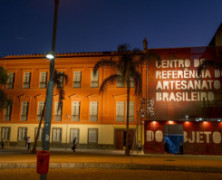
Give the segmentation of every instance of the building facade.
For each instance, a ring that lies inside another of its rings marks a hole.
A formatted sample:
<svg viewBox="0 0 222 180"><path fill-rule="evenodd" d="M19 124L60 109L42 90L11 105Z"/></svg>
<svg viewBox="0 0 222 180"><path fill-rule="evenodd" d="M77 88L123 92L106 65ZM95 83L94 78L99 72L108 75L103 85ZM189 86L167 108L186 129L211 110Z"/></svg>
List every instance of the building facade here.
<svg viewBox="0 0 222 180"><path fill-rule="evenodd" d="M150 57L148 63L143 64L139 70L142 76L142 96L134 95L134 87L132 83L130 94L129 132L131 146L142 144L145 153L167 153L204 154L222 154L222 69L217 67L205 68L198 76L197 69L203 60L222 61L222 47L220 43L221 31L221 26L208 47L151 49L147 49L147 43L144 41L144 50L140 52L154 54L160 58ZM94 65L102 59L111 59L118 60L118 54L114 52L104 52L99 53L80 53L56 54L55 69L66 74L69 78L66 85L61 78L61 83L64 87L65 97L62 107L58 106L59 97L58 90L54 86L50 142L50 147L69 147L75 137L77 138L78 148L124 149L126 132L126 110L127 94L126 85L118 81L108 86L103 92L99 93L100 86L104 79L116 72L110 68L100 68L96 74L92 74ZM47 86L49 75L49 62L42 53L38 55L7 56L0 59L0 65L8 71L9 77L7 84L2 87L13 101L12 105L5 108L0 114L0 134L7 144L18 146L24 145L26 136L30 136L33 142L36 135L37 129L45 102ZM38 141L40 146L41 141L43 122Z"/></svg>
<svg viewBox="0 0 222 180"><path fill-rule="evenodd" d="M68 146L73 140L77 136L78 148L98 148L123 149L125 144L124 139L126 132L126 85L117 82L109 86L103 93L99 93L99 88L104 79L114 72L112 69L106 68L99 69L96 75L92 73L95 63L102 59L108 59L112 56L117 59L118 57L114 51L109 53L84 53L62 54L57 54L55 61L55 69L59 72L64 72L68 77L68 81L66 85L61 78L61 84L64 86L65 96L62 107L58 106L59 96L56 86L54 87L52 117L52 123L50 141L52 146L61 147ZM46 96L47 84L49 77L49 62L44 55L31 55L29 56L10 56L1 58L0 63L9 73L8 83L3 87L13 102L12 106L5 109L1 112L0 121L1 137L5 139L6 143L13 145L24 145L26 136L30 136L33 142L35 137L40 119L42 110L44 106ZM133 144L137 121L138 121L137 112L139 108L140 99L134 93L134 88L132 85L132 90L130 96L130 123L131 145ZM141 142L141 124L137 131ZM41 142L42 130L41 128L39 140Z"/></svg>

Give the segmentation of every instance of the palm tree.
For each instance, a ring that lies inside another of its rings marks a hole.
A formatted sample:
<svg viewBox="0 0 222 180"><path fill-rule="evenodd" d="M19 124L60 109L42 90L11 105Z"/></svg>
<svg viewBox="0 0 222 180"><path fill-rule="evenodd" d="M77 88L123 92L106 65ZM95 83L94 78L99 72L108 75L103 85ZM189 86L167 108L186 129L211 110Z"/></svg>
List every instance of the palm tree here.
<svg viewBox="0 0 222 180"><path fill-rule="evenodd" d="M129 50L129 46L126 44L124 44L117 47L117 54L119 57L118 61L114 61L111 56L110 60L104 59L103 59L97 62L95 65L93 70L94 74L95 74L100 67L104 67L105 66L113 68L114 70L118 70L118 73L113 74L106 78L101 84L99 92L103 92L105 88L109 83L113 83L117 81L126 84L127 92L127 101L126 128L126 135L125 140L126 142L125 155L129 156L130 155L129 144L129 109L130 95L131 85L130 87L131 82L133 82L135 87L135 94L139 95L141 94L142 86L142 80L140 72L138 71L139 67L144 60L144 55L139 51L137 49L132 51Z"/></svg>
<svg viewBox="0 0 222 180"><path fill-rule="evenodd" d="M61 107L63 102L61 102L65 99L64 97L64 93L65 95L64 91L63 87L64 87L63 83L63 79L65 79L65 85L68 81L68 78L66 74L62 72L57 72L55 69L54 71L53 78L54 84L57 88L59 93L59 102L58 106ZM34 143L33 148L31 152L31 153L35 154L36 152L36 148L39 135L41 127L42 122L45 116L46 105L46 101L44 104L44 106L42 110L39 124L37 131L37 132ZM59 108L58 109L59 111Z"/></svg>
<svg viewBox="0 0 222 180"><path fill-rule="evenodd" d="M9 99L7 94L1 89L0 89L0 111L1 110L11 104L12 104L12 101ZM1 85L3 85L7 83L8 77L7 71L2 67L0 65L0 83L1 87L0 88L3 86Z"/></svg>
<svg viewBox="0 0 222 180"><path fill-rule="evenodd" d="M200 76L203 69L210 67L212 67L218 69L222 69L222 61L207 60L205 60L198 66L197 73L198 71L198 76Z"/></svg>

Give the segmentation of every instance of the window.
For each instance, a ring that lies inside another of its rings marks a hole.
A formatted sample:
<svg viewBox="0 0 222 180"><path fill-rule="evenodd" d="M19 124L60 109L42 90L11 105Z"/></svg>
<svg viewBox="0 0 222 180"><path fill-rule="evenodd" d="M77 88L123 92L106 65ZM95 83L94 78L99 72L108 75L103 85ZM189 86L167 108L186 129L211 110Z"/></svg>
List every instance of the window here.
<svg viewBox="0 0 222 180"><path fill-rule="evenodd" d="M134 102L130 101L129 108L130 112L129 113L129 122L133 122L134 120Z"/></svg>
<svg viewBox="0 0 222 180"><path fill-rule="evenodd" d="M61 128L53 128L52 131L52 141L55 142L61 142L61 138L62 134L61 135L62 131Z"/></svg>
<svg viewBox="0 0 222 180"><path fill-rule="evenodd" d="M124 102L122 101L117 101L116 104L116 121L119 122L123 122L124 120Z"/></svg>
<svg viewBox="0 0 222 180"><path fill-rule="evenodd" d="M25 72L24 75L23 88L27 88L25 89L30 88L31 72Z"/></svg>
<svg viewBox="0 0 222 180"><path fill-rule="evenodd" d="M74 142L73 141L76 136L76 143L79 143L79 129L73 128L75 129L70 129L70 142Z"/></svg>
<svg viewBox="0 0 222 180"><path fill-rule="evenodd" d="M132 77L130 77L130 87L134 87L134 78Z"/></svg>
<svg viewBox="0 0 222 180"><path fill-rule="evenodd" d="M10 139L10 127L2 127L1 130L1 138L5 140L5 141L9 141Z"/></svg>
<svg viewBox="0 0 222 180"><path fill-rule="evenodd" d="M6 106L5 110L4 119L5 121L9 121L11 119L11 115L12 105L11 104L7 106Z"/></svg>
<svg viewBox="0 0 222 180"><path fill-rule="evenodd" d="M90 121L97 121L98 107L98 102L94 101L91 101L90 104Z"/></svg>
<svg viewBox="0 0 222 180"><path fill-rule="evenodd" d="M45 102L38 102L38 107L37 116L37 120L41 120L41 118L45 104ZM43 118L44 120L44 117Z"/></svg>
<svg viewBox="0 0 222 180"><path fill-rule="evenodd" d="M97 144L98 142L98 129L88 129L88 143L93 144Z"/></svg>
<svg viewBox="0 0 222 180"><path fill-rule="evenodd" d="M18 141L24 141L26 139L27 135L27 128L18 128Z"/></svg>
<svg viewBox="0 0 222 180"><path fill-rule="evenodd" d="M14 86L14 77L15 73L10 73L8 74L7 87L8 89L12 89Z"/></svg>
<svg viewBox="0 0 222 180"><path fill-rule="evenodd" d="M28 116L28 109L29 103L27 102L22 102L21 115L21 119L22 121L26 121Z"/></svg>
<svg viewBox="0 0 222 180"><path fill-rule="evenodd" d="M80 102L78 101L73 101L72 104L72 121L79 121L80 113Z"/></svg>
<svg viewBox="0 0 222 180"><path fill-rule="evenodd" d="M61 76L59 76L57 83L57 88L62 88L64 84L64 76L63 78L62 74L64 74L64 72L59 72L57 73L61 74Z"/></svg>
<svg viewBox="0 0 222 180"><path fill-rule="evenodd" d="M54 116L54 120L57 121L61 121L62 119L62 104L58 102L55 102L55 107Z"/></svg>
<svg viewBox="0 0 222 180"><path fill-rule="evenodd" d="M41 72L40 75L40 82L39 87L42 88L46 88L47 86L47 72Z"/></svg>
<svg viewBox="0 0 222 180"><path fill-rule="evenodd" d="M40 128L39 135L37 141L42 141L43 133L43 128ZM35 139L37 135L38 128L35 128Z"/></svg>
<svg viewBox="0 0 222 180"><path fill-rule="evenodd" d="M91 75L91 87L98 87L99 85L99 72L97 71L95 75L92 70Z"/></svg>
<svg viewBox="0 0 222 180"><path fill-rule="evenodd" d="M81 71L76 71L74 72L73 83L73 87L76 88L80 88L81 86Z"/></svg>
<svg viewBox="0 0 222 180"><path fill-rule="evenodd" d="M117 80L117 87L120 87L121 88L125 87L125 82L124 82L122 77L118 77ZM121 75L120 71L118 69L117 71L117 75Z"/></svg>

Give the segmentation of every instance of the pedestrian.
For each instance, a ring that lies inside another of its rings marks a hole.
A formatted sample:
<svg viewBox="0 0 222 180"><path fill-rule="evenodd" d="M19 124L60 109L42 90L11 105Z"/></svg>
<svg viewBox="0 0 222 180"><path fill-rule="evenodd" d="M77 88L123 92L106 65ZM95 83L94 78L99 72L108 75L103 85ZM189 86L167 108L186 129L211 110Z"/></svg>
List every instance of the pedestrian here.
<svg viewBox="0 0 222 180"><path fill-rule="evenodd" d="M30 151L31 145L31 140L30 135L27 139L27 150Z"/></svg>
<svg viewBox="0 0 222 180"><path fill-rule="evenodd" d="M74 153L77 145L76 140L76 136L73 141L73 144L72 149Z"/></svg>
<svg viewBox="0 0 222 180"><path fill-rule="evenodd" d="M4 149L4 139L2 137L1 142L1 148Z"/></svg>

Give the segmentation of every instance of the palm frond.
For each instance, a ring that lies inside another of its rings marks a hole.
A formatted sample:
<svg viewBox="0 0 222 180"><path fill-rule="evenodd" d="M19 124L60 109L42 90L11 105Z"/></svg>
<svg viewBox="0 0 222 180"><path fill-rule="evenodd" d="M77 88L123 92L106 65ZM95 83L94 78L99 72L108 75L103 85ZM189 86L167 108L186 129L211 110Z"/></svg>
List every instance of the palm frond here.
<svg viewBox="0 0 222 180"><path fill-rule="evenodd" d="M121 75L115 74L113 75L112 75L106 78L102 83L100 87L99 93L103 92L109 83L111 83L111 84L115 82L115 80L116 82L118 78L121 78Z"/></svg>
<svg viewBox="0 0 222 180"><path fill-rule="evenodd" d="M222 67L222 62L220 61L208 60L204 60L198 67L197 72L199 77L200 77L202 70L208 67L218 68L221 69Z"/></svg>
<svg viewBox="0 0 222 180"><path fill-rule="evenodd" d="M133 78L134 77L135 90L135 94L140 95L141 95L142 89L142 78L140 72L136 71L135 70L134 74Z"/></svg>
<svg viewBox="0 0 222 180"><path fill-rule="evenodd" d="M101 67L105 67L103 66L110 67L116 67L117 65L117 63L116 62L112 60L112 58L109 60L103 59L97 62L94 67L93 70L94 75L96 75L97 70Z"/></svg>

